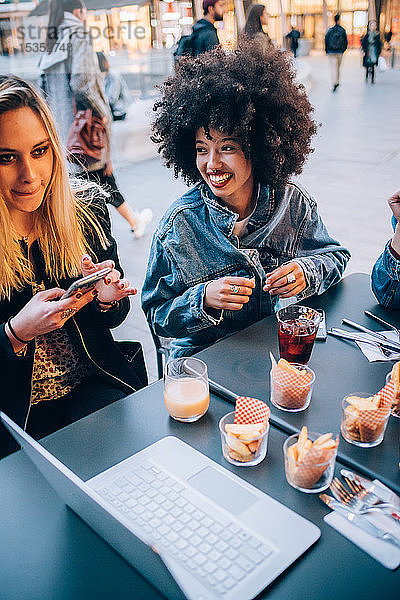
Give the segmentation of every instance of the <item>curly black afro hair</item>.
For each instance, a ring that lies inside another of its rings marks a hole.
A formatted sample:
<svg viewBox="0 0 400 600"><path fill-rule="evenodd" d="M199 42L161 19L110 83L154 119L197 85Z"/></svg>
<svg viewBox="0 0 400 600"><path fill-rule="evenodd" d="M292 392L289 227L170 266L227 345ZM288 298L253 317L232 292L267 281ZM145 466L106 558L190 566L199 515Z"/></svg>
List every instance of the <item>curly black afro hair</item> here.
<svg viewBox="0 0 400 600"><path fill-rule="evenodd" d="M316 123L310 118L313 111L303 86L296 83L288 54L271 47L266 47L257 41L243 40L235 51L229 52L219 48L194 58L188 57L181 58L175 73L165 81L162 87L162 97L154 106L156 118L152 126L152 141L158 145L158 151L165 160L167 167L173 167L176 178L180 173L188 185L203 180L196 166L195 133L201 126L207 131L212 128L238 138L246 158L251 160L254 176L259 183L279 187L285 184L290 175L300 173L307 156L312 150L310 146L311 137L316 133Z"/></svg>

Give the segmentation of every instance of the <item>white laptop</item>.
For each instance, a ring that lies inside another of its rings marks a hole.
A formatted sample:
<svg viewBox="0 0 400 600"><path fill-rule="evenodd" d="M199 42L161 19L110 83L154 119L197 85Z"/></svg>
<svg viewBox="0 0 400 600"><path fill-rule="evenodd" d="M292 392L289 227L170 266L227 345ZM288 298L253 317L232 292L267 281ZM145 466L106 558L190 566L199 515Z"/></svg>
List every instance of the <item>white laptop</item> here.
<svg viewBox="0 0 400 600"><path fill-rule="evenodd" d="M1 411L0 419L65 503L71 508L146 578L169 599L210 600L251 600L312 545L320 536L319 528L175 437L166 437L85 482L76 475L19 427Z"/></svg>

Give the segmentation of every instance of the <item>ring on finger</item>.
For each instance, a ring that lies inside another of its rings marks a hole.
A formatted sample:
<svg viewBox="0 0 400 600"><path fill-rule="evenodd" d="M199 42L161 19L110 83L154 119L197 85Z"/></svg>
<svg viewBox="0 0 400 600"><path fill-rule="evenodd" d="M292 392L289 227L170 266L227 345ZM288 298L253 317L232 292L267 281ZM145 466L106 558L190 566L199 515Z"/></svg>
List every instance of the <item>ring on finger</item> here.
<svg viewBox="0 0 400 600"><path fill-rule="evenodd" d="M75 314L76 310L75 308L67 308L62 312L60 316L63 320L68 318Z"/></svg>
<svg viewBox="0 0 400 600"><path fill-rule="evenodd" d="M295 282L296 281L296 277L294 273L289 273L287 276L287 283L289 283L290 284Z"/></svg>
<svg viewBox="0 0 400 600"><path fill-rule="evenodd" d="M233 294L238 294L240 290L239 286L232 284L230 285L230 289L232 293Z"/></svg>

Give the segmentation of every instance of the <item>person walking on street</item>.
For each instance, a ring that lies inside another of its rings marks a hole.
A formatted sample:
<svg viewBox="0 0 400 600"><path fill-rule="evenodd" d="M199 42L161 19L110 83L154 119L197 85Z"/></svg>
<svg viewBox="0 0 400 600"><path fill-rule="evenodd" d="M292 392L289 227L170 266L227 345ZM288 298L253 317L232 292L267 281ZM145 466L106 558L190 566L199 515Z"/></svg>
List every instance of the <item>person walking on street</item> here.
<svg viewBox="0 0 400 600"><path fill-rule="evenodd" d="M225 9L225 4L224 0L203 0L203 6L204 18L197 21L193 27L193 55L196 56L213 49L220 45L218 35L214 23L223 20Z"/></svg>
<svg viewBox="0 0 400 600"><path fill-rule="evenodd" d="M272 42L268 34L264 31L263 26L267 26L268 22L268 14L265 5L259 4L254 4L249 9L244 30L244 34L251 39L257 39L266 46L272 45Z"/></svg>
<svg viewBox="0 0 400 600"><path fill-rule="evenodd" d="M373 20L368 23L367 31L365 35L361 40L361 46L364 53L363 60L363 65L366 70L365 75L366 83L368 80L368 76L371 75L371 83L375 84L375 67L377 66L379 57L382 49L382 44L379 33L376 30L376 21Z"/></svg>
<svg viewBox="0 0 400 600"><path fill-rule="evenodd" d="M335 92L339 86L340 80L340 71L343 55L347 48L348 44L347 35L345 29L340 24L340 14L336 14L334 18L335 25L328 30L325 37L325 50L331 62L332 76L332 82L333 86L332 91Z"/></svg>
<svg viewBox="0 0 400 600"><path fill-rule="evenodd" d="M109 194L107 202L113 205L128 222L135 237L141 237L151 214L145 214L143 219L140 214L134 213L123 197L114 178L110 153L111 127L112 116L106 96L103 77L100 71L97 57L91 45L90 36L84 25L87 13L83 0L51 0L46 43L47 51L43 53L39 63L41 74L41 85L54 117L62 144L66 147L75 111L91 109L94 115L102 119L106 133L106 141L100 160L87 164L87 171L75 165L70 165L70 169L76 175L86 177L105 187Z"/></svg>
<svg viewBox="0 0 400 600"><path fill-rule="evenodd" d="M290 32L286 35L286 39L287 39L290 45L291 50L295 59L297 56L297 51L299 43L298 41L300 37L300 32L292 26Z"/></svg>

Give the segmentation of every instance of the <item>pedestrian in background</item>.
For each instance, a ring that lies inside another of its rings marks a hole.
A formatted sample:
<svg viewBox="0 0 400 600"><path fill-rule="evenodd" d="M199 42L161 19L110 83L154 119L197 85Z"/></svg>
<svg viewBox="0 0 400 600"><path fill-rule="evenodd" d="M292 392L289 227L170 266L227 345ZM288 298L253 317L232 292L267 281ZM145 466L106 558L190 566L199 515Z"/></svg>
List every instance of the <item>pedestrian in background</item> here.
<svg viewBox="0 0 400 600"><path fill-rule="evenodd" d="M297 51L299 44L300 33L293 25L290 32L286 35L286 39L288 40L290 47L290 48L293 53L295 59L297 56Z"/></svg>
<svg viewBox="0 0 400 600"><path fill-rule="evenodd" d="M347 35L345 29L340 24L340 14L335 14L334 19L335 25L328 30L325 37L325 50L331 63L332 81L333 86L332 91L335 92L339 86L340 82L340 71L343 55L347 48L348 44Z"/></svg>
<svg viewBox="0 0 400 600"><path fill-rule="evenodd" d="M225 4L224 0L203 0L203 8L204 18L197 21L193 27L193 55L196 56L212 49L220 45L217 31L214 25L217 22L223 21L223 17L225 12Z"/></svg>
<svg viewBox="0 0 400 600"><path fill-rule="evenodd" d="M99 161L88 164L85 171L82 166L70 165L70 170L81 177L87 177L105 188L108 193L107 202L113 205L130 226L136 238L142 237L147 223L151 221L152 213L146 209L144 214L135 214L123 197L114 178L111 157L111 113L106 96L103 77L100 71L97 57L92 47L89 33L85 27L87 11L83 0L51 0L46 42L47 52L42 55L39 65L41 72L41 86L52 111L62 143L66 146L70 129L74 120L75 111L91 109L94 115L102 119L106 133L106 142Z"/></svg>
<svg viewBox="0 0 400 600"><path fill-rule="evenodd" d="M84 25L87 12L83 0L51 0L46 41L47 52L43 53L39 62L39 68L41 72L41 86L52 111L62 143L66 146L69 132L74 119L74 101L78 110L90 108L96 115L104 120L108 138L110 135L111 117L105 93L103 80L98 65L97 57L91 45L90 36Z"/></svg>
<svg viewBox="0 0 400 600"><path fill-rule="evenodd" d="M377 65L382 48L382 44L379 33L376 30L376 21L373 20L368 23L367 31L361 40L361 46L364 54L363 59L363 65L365 69L365 78L367 83L369 75L371 78L371 83L375 84L375 68Z"/></svg>
<svg viewBox="0 0 400 600"><path fill-rule="evenodd" d="M249 9L244 30L244 34L251 39L257 39L267 46L272 45L272 42L269 35L264 31L263 26L267 26L268 22L268 14L265 5L259 4L254 4Z"/></svg>
<svg viewBox="0 0 400 600"><path fill-rule="evenodd" d="M103 75L106 95L112 115L113 121L123 120L126 118L129 106L133 102L127 85L124 79L120 73L111 71L109 63L103 51L97 53L100 71Z"/></svg>

